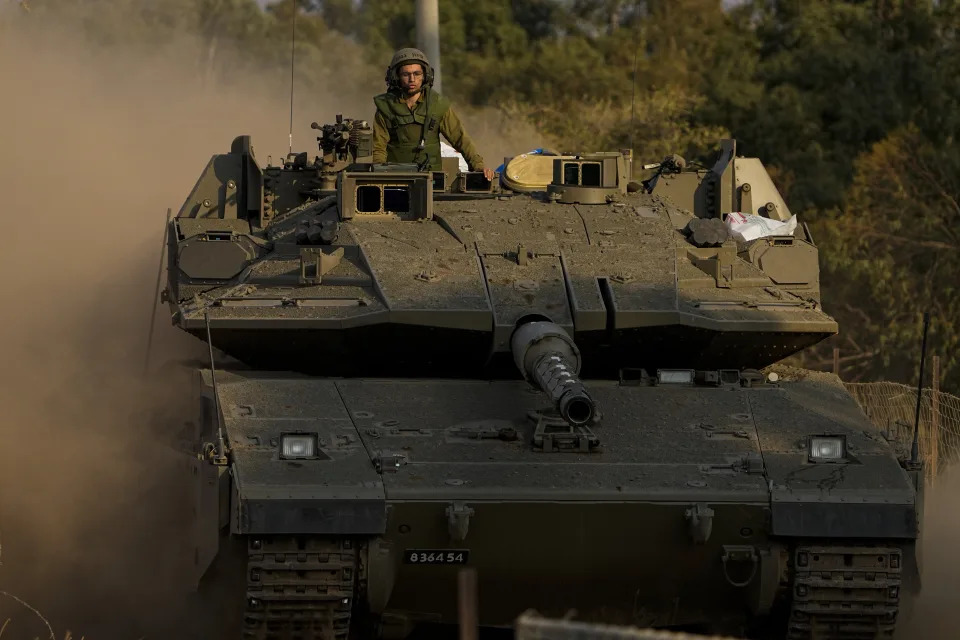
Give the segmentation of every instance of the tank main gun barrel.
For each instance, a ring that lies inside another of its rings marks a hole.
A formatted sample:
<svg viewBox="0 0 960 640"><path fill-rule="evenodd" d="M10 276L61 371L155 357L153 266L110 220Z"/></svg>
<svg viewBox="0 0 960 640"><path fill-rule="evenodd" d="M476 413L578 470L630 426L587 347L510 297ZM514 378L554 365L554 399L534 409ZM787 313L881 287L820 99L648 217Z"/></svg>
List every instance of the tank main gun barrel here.
<svg viewBox="0 0 960 640"><path fill-rule="evenodd" d="M580 353L572 338L558 325L545 321L535 321L523 324L517 328L511 339L511 349L516 365L528 382L548 395L562 418L571 425L578 426L592 422L597 414L596 405L578 376L580 368Z"/></svg>

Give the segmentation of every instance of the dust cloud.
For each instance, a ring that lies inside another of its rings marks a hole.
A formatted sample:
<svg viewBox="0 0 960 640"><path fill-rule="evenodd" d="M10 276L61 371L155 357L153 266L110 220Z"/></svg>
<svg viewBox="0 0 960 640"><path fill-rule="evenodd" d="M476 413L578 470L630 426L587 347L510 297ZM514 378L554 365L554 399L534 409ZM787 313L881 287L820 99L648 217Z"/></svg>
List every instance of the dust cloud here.
<svg viewBox="0 0 960 640"><path fill-rule="evenodd" d="M153 302L167 206L177 210L212 153L225 152L236 134L251 133L263 162L270 153L278 162L287 151L288 105L283 91L258 91L258 85L212 86L197 75L187 46L175 46L149 57L119 50L95 51L67 31L5 29L0 40L0 76L5 84L0 105L0 202L3 213L0 283L4 320L0 340L0 411L0 589L25 601L48 619L58 639L68 630L88 638L166 637L189 601L189 483L179 456L159 442L170 441L189 416L179 411L186 381L179 376L142 376L151 312L157 310L152 370L175 371L163 364L205 354L200 343L172 328L166 310ZM316 148L308 127L311 120L331 121L337 110L361 109L360 88L342 104L302 97L295 140L303 150ZM9 596L0 596L0 626L9 619L3 638L49 637L39 617ZM188 637L183 628L174 637Z"/></svg>
<svg viewBox="0 0 960 640"><path fill-rule="evenodd" d="M956 638L960 627L960 548L956 535L960 530L960 469L952 468L927 491L922 536L922 557L923 585L921 593L915 602L907 610L896 637L901 640L920 638L927 640L946 640Z"/></svg>
<svg viewBox="0 0 960 640"><path fill-rule="evenodd" d="M40 28L0 12L0 184L3 244L0 253L0 293L4 318L0 339L0 591L16 596L45 616L59 639L67 632L92 638L187 637L196 620L182 626L189 599L189 481L180 457L164 445L190 416L182 409L186 380L165 364L204 356L203 345L171 327L166 310L153 299L167 207L177 211L211 154L227 151L235 135L252 134L259 161L280 161L287 152L289 105L281 74L250 75L219 84L197 73L199 48L194 41L172 42L161 51L97 49L69 30L46 24ZM335 95L296 95L294 150L316 151L310 121L331 122L335 115L372 118L372 95L382 90L382 70L375 69L349 87L337 86ZM49 637L44 621L14 598L0 593L0 633L6 638ZM475 128L487 135L476 141L491 161L540 145L529 133L504 149L494 134L499 116L478 113ZM142 374L152 312L156 321L150 377Z"/></svg>

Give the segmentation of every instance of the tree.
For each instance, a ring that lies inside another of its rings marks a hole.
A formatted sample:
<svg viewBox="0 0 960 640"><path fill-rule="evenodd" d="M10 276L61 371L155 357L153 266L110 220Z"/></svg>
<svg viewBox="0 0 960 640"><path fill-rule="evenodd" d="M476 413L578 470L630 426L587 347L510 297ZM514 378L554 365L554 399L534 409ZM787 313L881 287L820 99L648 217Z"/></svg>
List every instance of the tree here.
<svg viewBox="0 0 960 640"><path fill-rule="evenodd" d="M932 142L915 126L906 126L887 137L857 159L853 182L846 196L842 210L833 211L814 227L820 245L831 248L823 254L824 306L836 315L841 327L840 346L849 358L844 370L849 375L865 379L890 378L912 381L919 358L921 312L932 311L931 350L941 355L945 387L960 392L957 376L949 374L960 369L960 252L960 146L950 138Z"/></svg>
<svg viewBox="0 0 960 640"><path fill-rule="evenodd" d="M829 209L838 205L852 177L854 159L899 126L911 121L922 106L921 97L933 60L928 54L936 39L931 37L934 22L931 2L888 0L880 5L870 0L808 0L804 2L758 0L739 12L741 24L752 31L758 45L759 62L753 74L765 89L745 104L729 104L717 114L750 152L777 166L791 169L794 179L787 197L795 210Z"/></svg>

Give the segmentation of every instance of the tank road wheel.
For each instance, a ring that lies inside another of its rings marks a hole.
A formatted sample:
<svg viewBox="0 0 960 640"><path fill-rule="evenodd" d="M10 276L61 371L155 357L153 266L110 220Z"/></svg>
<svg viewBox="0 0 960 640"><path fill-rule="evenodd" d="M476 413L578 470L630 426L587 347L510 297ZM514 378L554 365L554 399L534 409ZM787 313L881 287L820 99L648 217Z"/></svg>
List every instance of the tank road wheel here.
<svg viewBox="0 0 960 640"><path fill-rule="evenodd" d="M348 538L297 536L249 537L247 543L247 584L242 637L246 640L348 640L359 568L358 540Z"/></svg>
<svg viewBox="0 0 960 640"><path fill-rule="evenodd" d="M893 637L899 608L903 562L903 550L895 546L839 546L799 545L794 552L790 610L786 638L790 640L869 640Z"/></svg>

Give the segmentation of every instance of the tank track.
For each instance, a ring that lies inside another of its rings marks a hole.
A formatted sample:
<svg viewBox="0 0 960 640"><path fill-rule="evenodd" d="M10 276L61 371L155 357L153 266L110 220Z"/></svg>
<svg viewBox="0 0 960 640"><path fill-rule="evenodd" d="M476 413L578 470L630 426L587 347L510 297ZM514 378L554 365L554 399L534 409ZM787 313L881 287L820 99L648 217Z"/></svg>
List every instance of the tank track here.
<svg viewBox="0 0 960 640"><path fill-rule="evenodd" d="M870 640L893 637L900 599L903 551L897 546L852 546L800 545L793 552L793 578L791 586L791 603L786 640Z"/></svg>
<svg viewBox="0 0 960 640"><path fill-rule="evenodd" d="M335 537L277 537L250 538L247 542L247 584L242 637L246 640L347 640L350 633L351 615L359 567L358 541L349 538Z"/></svg>

